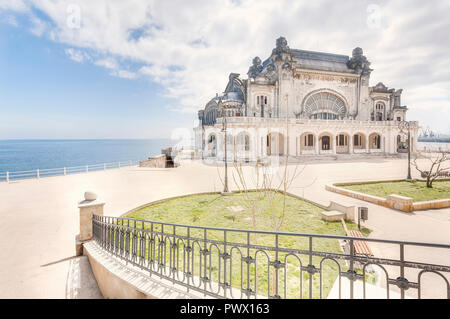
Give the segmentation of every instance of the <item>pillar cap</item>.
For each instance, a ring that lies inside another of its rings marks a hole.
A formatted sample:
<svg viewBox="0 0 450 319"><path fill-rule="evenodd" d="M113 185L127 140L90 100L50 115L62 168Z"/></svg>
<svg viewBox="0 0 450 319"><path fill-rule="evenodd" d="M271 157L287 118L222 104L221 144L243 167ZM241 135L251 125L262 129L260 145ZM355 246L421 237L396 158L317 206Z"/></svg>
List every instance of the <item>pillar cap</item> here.
<svg viewBox="0 0 450 319"><path fill-rule="evenodd" d="M84 200L83 200L78 203L78 207L80 208L87 207L103 205L106 204L102 201L100 201L95 193L91 191L86 191L84 194Z"/></svg>
<svg viewBox="0 0 450 319"><path fill-rule="evenodd" d="M84 199L87 201L91 201L96 200L98 196L97 195L97 194L91 191L86 191L84 194Z"/></svg>

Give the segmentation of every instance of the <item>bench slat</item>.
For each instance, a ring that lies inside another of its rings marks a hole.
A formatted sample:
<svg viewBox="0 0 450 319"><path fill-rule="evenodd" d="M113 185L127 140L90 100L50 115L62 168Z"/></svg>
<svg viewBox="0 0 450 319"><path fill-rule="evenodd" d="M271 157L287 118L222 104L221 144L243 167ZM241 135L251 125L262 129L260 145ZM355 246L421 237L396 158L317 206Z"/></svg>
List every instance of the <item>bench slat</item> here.
<svg viewBox="0 0 450 319"><path fill-rule="evenodd" d="M359 241L355 240L354 243L355 254L370 256L374 256L374 255L371 250L366 241ZM347 236L363 238L364 237L361 232L352 230L347 231Z"/></svg>

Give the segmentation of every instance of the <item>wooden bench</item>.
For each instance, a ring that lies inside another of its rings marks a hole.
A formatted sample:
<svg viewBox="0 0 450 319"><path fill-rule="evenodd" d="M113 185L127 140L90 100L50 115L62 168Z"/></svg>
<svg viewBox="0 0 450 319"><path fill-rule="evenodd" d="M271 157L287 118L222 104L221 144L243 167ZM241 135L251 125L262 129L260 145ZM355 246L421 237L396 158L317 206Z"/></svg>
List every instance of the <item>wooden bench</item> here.
<svg viewBox="0 0 450 319"><path fill-rule="evenodd" d="M354 246L355 254L358 255L370 256L374 256L373 252L371 250L366 241L354 241ZM364 237L362 233L358 231L352 230L347 231L347 236L352 237L358 237L362 238Z"/></svg>
<svg viewBox="0 0 450 319"><path fill-rule="evenodd" d="M353 242L354 246L354 251L356 255L370 256L374 256L373 252L371 250L366 241L358 241L356 240ZM347 236L352 237L364 238L363 234L361 232L354 230L348 230L346 226L345 222L342 218L341 220L342 222Z"/></svg>

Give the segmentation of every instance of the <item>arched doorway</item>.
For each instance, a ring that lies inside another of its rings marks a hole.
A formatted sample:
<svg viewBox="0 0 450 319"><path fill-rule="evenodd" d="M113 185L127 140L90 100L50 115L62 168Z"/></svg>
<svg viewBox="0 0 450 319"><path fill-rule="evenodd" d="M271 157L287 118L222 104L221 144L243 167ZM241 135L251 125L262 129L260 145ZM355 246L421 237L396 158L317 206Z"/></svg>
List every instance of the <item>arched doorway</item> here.
<svg viewBox="0 0 450 319"><path fill-rule="evenodd" d="M381 150L381 137L380 135L376 133L371 133L369 137L369 149L372 150Z"/></svg>
<svg viewBox="0 0 450 319"><path fill-rule="evenodd" d="M217 144L216 135L214 134L210 134L207 140L207 147L208 155L214 157L216 157L217 148Z"/></svg>
<svg viewBox="0 0 450 319"><path fill-rule="evenodd" d="M274 133L269 133L267 136L267 155L284 155L284 138L283 134L276 132L272 132Z"/></svg>
<svg viewBox="0 0 450 319"><path fill-rule="evenodd" d="M236 154L237 160L242 160L249 161L250 153L250 137L248 133L246 132L240 132L236 137Z"/></svg>
<svg viewBox="0 0 450 319"><path fill-rule="evenodd" d="M332 146L333 141L332 139L332 135L328 133L322 133L319 137L319 152L322 153L332 153L333 145Z"/></svg>
<svg viewBox="0 0 450 319"><path fill-rule="evenodd" d="M365 152L366 148L366 137L364 134L360 133L357 133L353 135L353 151L356 153Z"/></svg>
<svg viewBox="0 0 450 319"><path fill-rule="evenodd" d="M316 139L315 135L312 133L306 132L308 133L303 133L300 137L300 154L311 154L315 153L315 149Z"/></svg>
<svg viewBox="0 0 450 319"><path fill-rule="evenodd" d="M398 135L397 138L397 152L400 153L406 153L408 151L407 138L401 135Z"/></svg>

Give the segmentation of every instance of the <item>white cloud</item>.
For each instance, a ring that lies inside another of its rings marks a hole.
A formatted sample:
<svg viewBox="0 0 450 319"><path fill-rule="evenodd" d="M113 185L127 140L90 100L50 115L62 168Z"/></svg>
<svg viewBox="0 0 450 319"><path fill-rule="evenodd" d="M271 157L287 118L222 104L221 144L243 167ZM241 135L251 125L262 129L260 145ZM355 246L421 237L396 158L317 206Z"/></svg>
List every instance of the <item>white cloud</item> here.
<svg viewBox="0 0 450 319"><path fill-rule="evenodd" d="M41 36L47 31L49 27L48 23L37 17L32 16L30 21L32 25L31 29L30 30L33 34L40 37Z"/></svg>
<svg viewBox="0 0 450 319"><path fill-rule="evenodd" d="M91 61L91 57L86 52L79 50L74 49L72 48L68 48L70 49L65 49L65 53L69 56L69 58L76 62L81 63L87 60L90 61Z"/></svg>
<svg viewBox="0 0 450 319"><path fill-rule="evenodd" d="M96 65L104 67L108 69L116 69L118 68L118 64L116 60L112 58L105 58L103 59L97 60L95 63Z"/></svg>
<svg viewBox="0 0 450 319"><path fill-rule="evenodd" d="M136 73L127 70L121 69L120 70L120 65L117 61L116 59L109 57L101 59L100 59L94 62L95 65L101 66L110 70L111 70L110 75L122 78L129 79L134 79L137 77Z"/></svg>
<svg viewBox="0 0 450 319"><path fill-rule="evenodd" d="M176 98L178 102L172 109L193 112L203 106L215 93L223 90L230 72L246 73L253 57L257 55L264 59L269 55L275 44L275 39L281 35L286 37L291 48L331 52L350 55L353 47L361 46L375 70L372 74L371 85L381 81L390 87L404 88L403 100L411 109L410 115L421 116L420 121L439 122L435 125L448 131L448 119L437 119L421 115L420 110L424 108L447 115L450 108L450 77L448 73L450 66L450 59L447 53L450 48L450 38L447 33L450 28L450 3L441 1L430 1L426 3L418 0L377 1L376 6L370 6L372 1L272 1L251 0L243 1L143 1L135 0L111 2L107 0L77 0L80 10L80 28L69 28L67 8L71 1L31 0L27 3L29 9L30 4L52 19L51 25L38 23L34 30L36 35L48 34L55 41L96 53L101 57L93 63L109 69L112 75L132 79L143 75L165 87L167 96ZM0 8L25 12L27 8L21 0L14 9L9 1L0 1ZM135 62L142 66L135 72L128 70L129 62Z"/></svg>
<svg viewBox="0 0 450 319"><path fill-rule="evenodd" d="M1 22L3 22L11 25L18 28L19 24L16 18L12 15L6 15L2 17L1 18Z"/></svg>
<svg viewBox="0 0 450 319"><path fill-rule="evenodd" d="M21 12L27 12L28 10L28 5L26 5L24 1L20 0L0 0L0 10L11 10Z"/></svg>
<svg viewBox="0 0 450 319"><path fill-rule="evenodd" d="M118 70L114 75L122 78L129 79L134 79L138 76L133 72L132 72L125 70Z"/></svg>

